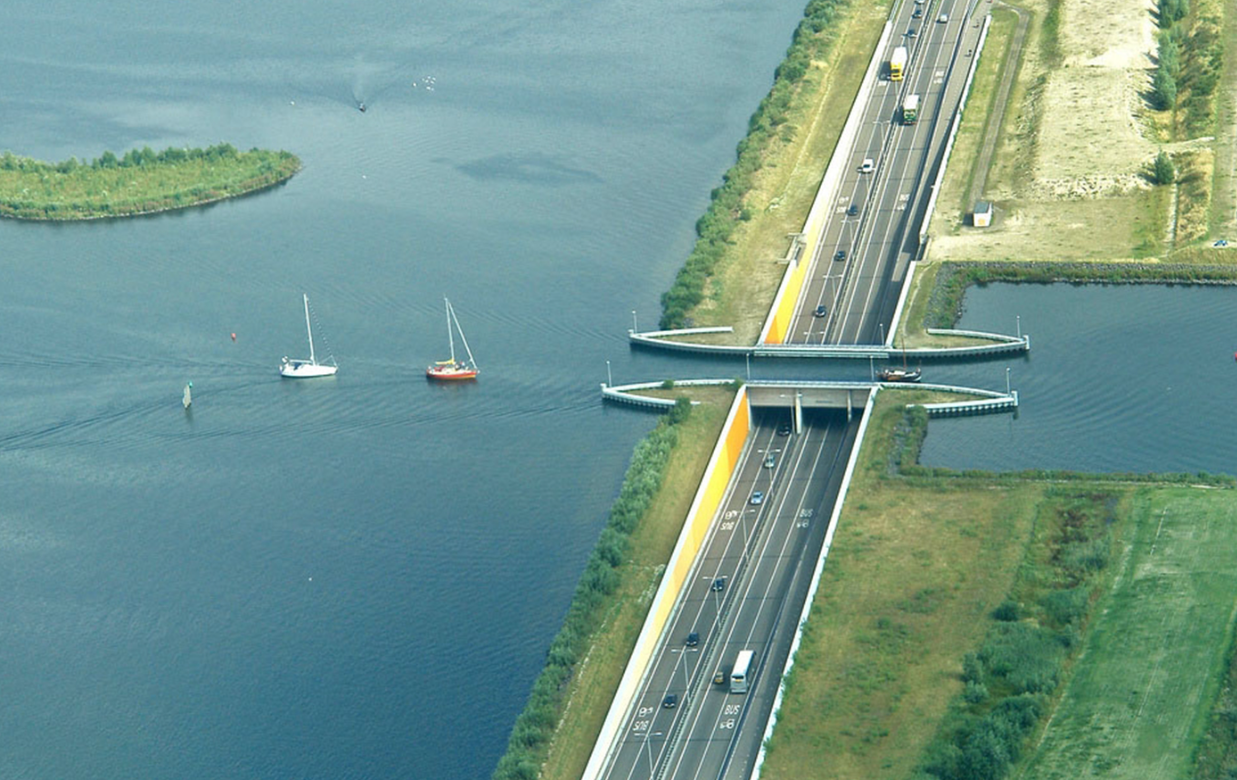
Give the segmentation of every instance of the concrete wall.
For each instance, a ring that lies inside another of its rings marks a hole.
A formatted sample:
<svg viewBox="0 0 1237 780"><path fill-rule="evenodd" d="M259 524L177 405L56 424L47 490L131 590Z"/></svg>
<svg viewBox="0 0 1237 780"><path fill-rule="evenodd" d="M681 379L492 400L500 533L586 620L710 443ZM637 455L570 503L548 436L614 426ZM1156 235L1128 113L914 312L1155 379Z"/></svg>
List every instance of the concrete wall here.
<svg viewBox="0 0 1237 780"><path fill-rule="evenodd" d="M837 142L832 156L802 230L805 251L797 262L792 260L791 265L784 277L758 342L764 344L781 344L785 342L806 274L815 259L820 235L834 202L836 190L844 174L855 138L862 123L862 110L855 110L866 103L870 92L877 80L884 50L891 35L892 23L886 22L883 32L863 79L850 113Z"/></svg>
<svg viewBox="0 0 1237 780"><path fill-rule="evenodd" d="M681 532L617 690L587 766L582 777L589 780L599 777L607 759L619 739L621 727L633 702L633 698L648 670L649 665L696 558L729 485L732 476L747 443L751 420L746 388L739 389L685 521Z"/></svg>

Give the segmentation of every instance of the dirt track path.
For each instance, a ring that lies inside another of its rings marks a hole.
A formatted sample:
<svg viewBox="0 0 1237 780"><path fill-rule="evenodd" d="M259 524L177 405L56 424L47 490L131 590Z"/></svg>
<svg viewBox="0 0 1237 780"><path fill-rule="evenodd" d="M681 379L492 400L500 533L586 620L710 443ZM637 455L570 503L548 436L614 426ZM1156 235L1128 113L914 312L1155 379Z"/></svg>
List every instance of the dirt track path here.
<svg viewBox="0 0 1237 780"><path fill-rule="evenodd" d="M982 197L997 142L1003 123L1006 107L1017 70L1017 66L1030 20L1030 14L1023 9L1001 2L995 4L1008 9L1018 15L1019 21L1011 41L1004 72L991 111L982 146L977 159L975 172L967 201L968 207Z"/></svg>

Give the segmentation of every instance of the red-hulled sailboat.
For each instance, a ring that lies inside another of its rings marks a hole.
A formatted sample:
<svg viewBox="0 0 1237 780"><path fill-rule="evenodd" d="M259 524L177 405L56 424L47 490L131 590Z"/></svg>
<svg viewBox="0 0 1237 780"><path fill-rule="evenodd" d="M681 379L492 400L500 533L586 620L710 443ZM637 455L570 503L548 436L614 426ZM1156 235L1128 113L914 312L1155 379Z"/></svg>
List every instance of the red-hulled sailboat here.
<svg viewBox="0 0 1237 780"><path fill-rule="evenodd" d="M460 325L449 300L444 297L447 316L449 343L451 356L449 360L438 362L426 368L426 375L428 379L443 381L449 381L472 380L477 378L479 371ZM454 333L457 329L460 333L461 339L468 357L466 362L457 360L454 345Z"/></svg>

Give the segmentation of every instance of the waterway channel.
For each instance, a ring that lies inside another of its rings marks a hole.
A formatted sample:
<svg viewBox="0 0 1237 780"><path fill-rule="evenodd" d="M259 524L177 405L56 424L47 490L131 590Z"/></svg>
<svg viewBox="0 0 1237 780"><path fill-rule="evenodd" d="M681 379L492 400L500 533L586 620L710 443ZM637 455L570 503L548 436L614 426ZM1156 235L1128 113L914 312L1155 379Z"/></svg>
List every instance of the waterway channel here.
<svg viewBox="0 0 1237 780"><path fill-rule="evenodd" d="M628 349L632 309L646 326L692 240L692 230L799 19L803 3L508 4L209 0L161 16L139 1L18 0L8 5L0 147L45 159L88 158L145 144L287 148L307 167L286 186L251 198L154 218L78 225L0 224L0 655L6 661L0 775L14 777L429 777L447 780L488 776L544 656L636 442L655 418L598 402L608 360L616 382L679 376L743 376L746 365ZM1213 434L1233 418L1223 390L1234 347L1217 323L1232 322L1237 299L1229 290L993 286L969 298L965 325L1012 331L1014 311L1036 338L1032 356L1008 363L1026 404L1019 416L933 422L924 459L954 465L1228 470L1235 445ZM484 374L474 387L427 386L420 367L446 355L441 294L450 294ZM319 346L342 366L336 379L295 384L275 375L280 356L303 354L302 290L315 308ZM867 364L758 361L753 376L866 376ZM926 367L936 379L1002 388L1006 362ZM184 382L195 382L191 413L179 406Z"/></svg>

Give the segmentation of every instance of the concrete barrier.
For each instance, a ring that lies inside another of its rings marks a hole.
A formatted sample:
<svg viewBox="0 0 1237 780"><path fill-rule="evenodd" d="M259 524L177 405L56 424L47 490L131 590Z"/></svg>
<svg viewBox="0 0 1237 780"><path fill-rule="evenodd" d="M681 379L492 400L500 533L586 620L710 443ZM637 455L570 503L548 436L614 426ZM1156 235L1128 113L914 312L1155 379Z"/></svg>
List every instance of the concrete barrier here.
<svg viewBox="0 0 1237 780"><path fill-rule="evenodd" d="M750 429L750 412L745 388L739 388L683 526L681 532L613 700L582 778L592 780L599 777L620 737L620 731L656 649L662 640L662 633L696 560L698 552L728 488L735 467L743 453Z"/></svg>
<svg viewBox="0 0 1237 780"><path fill-rule="evenodd" d="M878 391L869 395L855 440L855 445L849 458L830 519L822 549L816 564L807 596L799 617L799 623L788 654L771 712L751 776L752 780L759 780L769 741L773 733L786 690L787 677L792 669L813 604L851 479L858 460L862 444Z"/></svg>
<svg viewBox="0 0 1237 780"><path fill-rule="evenodd" d="M892 32L892 22L886 22L874 54L862 81L850 113L837 142L801 232L806 250L797 260L793 258L784 276L758 340L762 344L780 344L785 342L806 272L815 263L819 250L819 238L833 205L837 188L848 164L850 152L862 121L862 109L877 79L885 50Z"/></svg>

